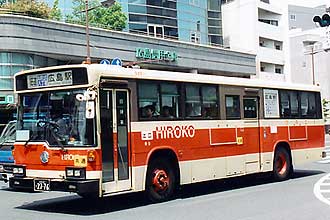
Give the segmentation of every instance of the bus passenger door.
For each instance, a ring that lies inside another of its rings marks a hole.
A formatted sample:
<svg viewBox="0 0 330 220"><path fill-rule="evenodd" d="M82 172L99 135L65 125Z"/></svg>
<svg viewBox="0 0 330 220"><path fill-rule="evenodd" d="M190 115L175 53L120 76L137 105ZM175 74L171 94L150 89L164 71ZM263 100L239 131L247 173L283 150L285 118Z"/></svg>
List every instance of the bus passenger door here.
<svg viewBox="0 0 330 220"><path fill-rule="evenodd" d="M100 113L102 160L102 189L105 194L115 192L125 191L131 189L131 171L129 165L129 142L129 101L129 92L124 89L118 89L114 90L110 89L102 89L100 92Z"/></svg>
<svg viewBox="0 0 330 220"><path fill-rule="evenodd" d="M244 147L248 148L247 153L245 157L245 167L246 173L254 173L260 171L260 139L259 134L260 136L259 127L259 96L247 96L243 98L243 104L244 126Z"/></svg>

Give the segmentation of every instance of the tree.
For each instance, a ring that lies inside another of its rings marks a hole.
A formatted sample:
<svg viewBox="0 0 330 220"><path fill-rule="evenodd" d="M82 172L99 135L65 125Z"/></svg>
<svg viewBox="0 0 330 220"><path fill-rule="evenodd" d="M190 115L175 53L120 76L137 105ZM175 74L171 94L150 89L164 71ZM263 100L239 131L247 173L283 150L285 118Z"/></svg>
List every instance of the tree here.
<svg viewBox="0 0 330 220"><path fill-rule="evenodd" d="M102 7L100 7L92 11L92 16L90 20L91 25L94 26L108 29L117 30L123 30L126 26L127 16L122 12L122 8L120 4L119 3L115 3L112 7L108 8Z"/></svg>
<svg viewBox="0 0 330 220"><path fill-rule="evenodd" d="M126 26L127 16L122 12L122 8L120 4L116 3L112 6L108 8L102 7L98 0L89 0L89 8L94 8L89 11L89 25L92 26L97 27L114 30L123 30ZM85 25L85 0L73 0L73 14L66 16L66 22L78 24Z"/></svg>
<svg viewBox="0 0 330 220"><path fill-rule="evenodd" d="M1 6L2 8L7 9L11 11L20 13L24 14L28 16L46 19L49 19L50 15L51 8L44 2L40 2L35 0L18 0L11 3L7 3Z"/></svg>
<svg viewBox="0 0 330 220"><path fill-rule="evenodd" d="M62 17L61 10L59 8L59 0L55 0L52 8L50 12L50 19L59 21L59 19L60 21Z"/></svg>

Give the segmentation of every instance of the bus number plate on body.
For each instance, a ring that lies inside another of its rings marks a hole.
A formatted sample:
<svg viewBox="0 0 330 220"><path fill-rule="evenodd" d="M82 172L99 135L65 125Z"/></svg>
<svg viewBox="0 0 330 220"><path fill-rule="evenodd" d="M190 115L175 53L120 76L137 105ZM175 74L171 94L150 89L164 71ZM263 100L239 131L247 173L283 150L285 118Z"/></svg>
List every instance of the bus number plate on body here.
<svg viewBox="0 0 330 220"><path fill-rule="evenodd" d="M34 180L34 191L50 191L50 180L38 179L40 180Z"/></svg>

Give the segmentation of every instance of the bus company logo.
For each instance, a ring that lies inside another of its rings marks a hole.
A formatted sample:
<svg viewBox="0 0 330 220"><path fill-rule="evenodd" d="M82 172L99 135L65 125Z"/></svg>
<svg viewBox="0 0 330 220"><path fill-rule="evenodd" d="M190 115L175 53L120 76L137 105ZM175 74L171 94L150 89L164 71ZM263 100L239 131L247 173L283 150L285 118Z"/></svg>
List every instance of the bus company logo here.
<svg viewBox="0 0 330 220"><path fill-rule="evenodd" d="M71 154L63 154L61 157L62 160L67 161L74 161L75 155Z"/></svg>
<svg viewBox="0 0 330 220"><path fill-rule="evenodd" d="M184 125L182 126L162 126L156 127L156 132L155 130L156 138L157 139L170 139L177 138L175 139L186 138L193 138L195 135L195 129L193 125Z"/></svg>
<svg viewBox="0 0 330 220"><path fill-rule="evenodd" d="M40 155L40 159L42 163L48 163L49 159L49 153L47 151L43 151Z"/></svg>
<svg viewBox="0 0 330 220"><path fill-rule="evenodd" d="M144 131L141 132L141 140L144 141L152 141L154 138L154 132L155 132L155 138L158 139L172 139L177 138L175 139L186 138L193 138L195 135L195 129L193 125L184 125L182 126L157 126L155 131Z"/></svg>

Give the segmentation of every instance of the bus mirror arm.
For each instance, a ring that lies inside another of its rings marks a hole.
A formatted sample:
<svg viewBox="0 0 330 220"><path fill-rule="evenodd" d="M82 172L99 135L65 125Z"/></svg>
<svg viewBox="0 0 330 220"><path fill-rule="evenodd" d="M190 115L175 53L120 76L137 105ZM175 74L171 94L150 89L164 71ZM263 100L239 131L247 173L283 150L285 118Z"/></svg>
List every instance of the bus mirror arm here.
<svg viewBox="0 0 330 220"><path fill-rule="evenodd" d="M86 118L89 119L93 119L95 116L95 108L94 101L87 101L86 104Z"/></svg>

